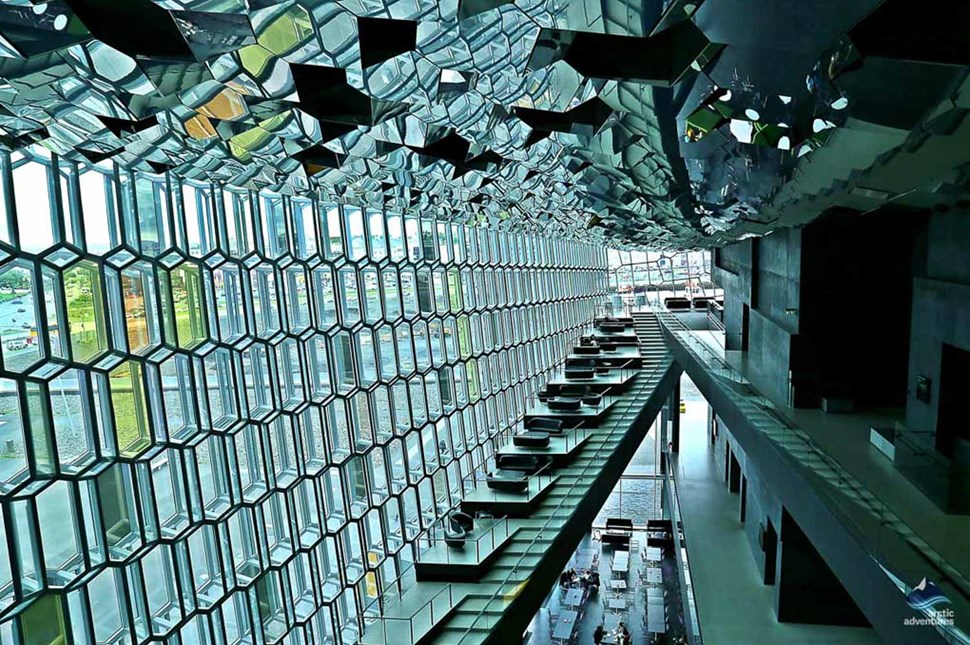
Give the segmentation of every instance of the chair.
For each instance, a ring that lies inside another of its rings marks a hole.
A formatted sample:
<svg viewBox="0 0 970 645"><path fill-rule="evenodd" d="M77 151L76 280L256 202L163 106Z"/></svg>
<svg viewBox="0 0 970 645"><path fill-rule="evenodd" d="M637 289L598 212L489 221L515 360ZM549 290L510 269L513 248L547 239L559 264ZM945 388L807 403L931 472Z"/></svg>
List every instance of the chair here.
<svg viewBox="0 0 970 645"><path fill-rule="evenodd" d="M564 397L579 398L584 404L594 406L599 405L602 399L602 395L597 393L592 392L588 385L562 385L559 390L559 395Z"/></svg>
<svg viewBox="0 0 970 645"><path fill-rule="evenodd" d="M633 525L632 520L623 518L608 518L606 521L606 530L601 534L601 539L604 544L628 545L632 537L633 531Z"/></svg>
<svg viewBox="0 0 970 645"><path fill-rule="evenodd" d="M467 532L461 527L449 526L450 523L445 525L444 530L444 536L445 544L450 548L462 550L465 546L467 536Z"/></svg>
<svg viewBox="0 0 970 645"><path fill-rule="evenodd" d="M563 432L563 423L561 420L541 417L530 417L524 421L524 427L528 430L534 430L557 434Z"/></svg>
<svg viewBox="0 0 970 645"><path fill-rule="evenodd" d="M567 411L578 411L582 403L582 400L578 398L558 397L550 397L547 402L546 402L550 410Z"/></svg>
<svg viewBox="0 0 970 645"><path fill-rule="evenodd" d="M549 432L534 430L528 430L513 436L513 445L526 448L544 448L549 446L550 442L550 436Z"/></svg>
<svg viewBox="0 0 970 645"><path fill-rule="evenodd" d="M506 492L521 492L527 489L529 481L528 477L524 473L499 470L495 472L491 472L486 475L486 481L488 488L495 490Z"/></svg>
<svg viewBox="0 0 970 645"><path fill-rule="evenodd" d="M595 375L595 368L591 367L566 367L564 371L564 376L567 380L574 379L592 379Z"/></svg>
<svg viewBox="0 0 970 645"><path fill-rule="evenodd" d="M473 532L474 522L473 516L458 510L455 510L450 512L448 516L449 524L453 529L461 529L468 533Z"/></svg>
<svg viewBox="0 0 970 645"><path fill-rule="evenodd" d="M549 463L548 457L529 455L514 454L516 455L498 455L496 458L496 464L499 469L505 471L514 471L526 473L530 475L535 473L545 466Z"/></svg>
<svg viewBox="0 0 970 645"><path fill-rule="evenodd" d="M558 395L568 397L581 398L590 394L590 386L583 384L566 384L559 387Z"/></svg>
<svg viewBox="0 0 970 645"><path fill-rule="evenodd" d="M582 345L574 347L574 353L578 355L595 355L601 353L601 347L598 345L593 345Z"/></svg>

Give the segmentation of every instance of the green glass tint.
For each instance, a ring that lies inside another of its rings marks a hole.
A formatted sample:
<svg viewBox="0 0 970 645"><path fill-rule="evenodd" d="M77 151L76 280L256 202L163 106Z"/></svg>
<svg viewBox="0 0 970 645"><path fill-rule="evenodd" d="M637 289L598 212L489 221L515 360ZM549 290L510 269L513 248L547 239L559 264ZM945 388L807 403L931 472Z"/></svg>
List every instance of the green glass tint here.
<svg viewBox="0 0 970 645"><path fill-rule="evenodd" d="M533 238L371 208L351 207L265 191L251 192L102 166L80 166L47 153L11 163L0 154L8 212L47 214L57 226L20 242L8 236L0 250L0 638L37 644L168 642L261 642L350 643L359 639L358 614L413 563L412 544L424 527L458 502L464 478L493 454L492 439L523 413L526 397L562 356L568 338L589 320L606 287L605 253L599 248L558 240ZM300 39L300 8L267 16L260 42L240 55L270 75L275 53L313 47ZM226 107L207 94L203 109L222 114Z"/></svg>
<svg viewBox="0 0 970 645"><path fill-rule="evenodd" d="M72 356L74 360L80 363L89 363L108 350L101 278L98 265L89 260L83 260L63 272L63 285Z"/></svg>

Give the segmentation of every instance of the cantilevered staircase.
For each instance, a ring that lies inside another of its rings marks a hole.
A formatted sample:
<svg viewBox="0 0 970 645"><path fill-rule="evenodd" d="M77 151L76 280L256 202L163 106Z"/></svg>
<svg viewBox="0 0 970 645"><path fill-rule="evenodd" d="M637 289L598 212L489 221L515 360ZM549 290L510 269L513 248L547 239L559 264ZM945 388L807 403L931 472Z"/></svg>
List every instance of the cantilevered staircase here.
<svg viewBox="0 0 970 645"><path fill-rule="evenodd" d="M583 429L582 442L571 450L567 461L560 460L544 473L549 479L540 499L529 506L527 515L507 518L509 537L476 581L468 582L414 581L395 601L395 606L408 608L393 615L365 620L363 643L509 643L520 638L623 472L669 394L680 373L664 343L661 327L655 315L645 314L627 322L623 332L608 331L601 334L598 327L591 327L589 343L612 347L627 338L639 343L640 357L634 376L621 391L606 391L603 410L594 423Z"/></svg>

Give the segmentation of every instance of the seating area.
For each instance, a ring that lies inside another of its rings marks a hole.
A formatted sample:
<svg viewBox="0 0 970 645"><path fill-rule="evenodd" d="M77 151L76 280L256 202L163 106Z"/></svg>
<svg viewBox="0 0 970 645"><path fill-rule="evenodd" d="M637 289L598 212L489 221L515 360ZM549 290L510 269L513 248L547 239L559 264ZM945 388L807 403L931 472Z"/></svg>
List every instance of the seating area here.
<svg viewBox="0 0 970 645"><path fill-rule="evenodd" d="M529 482L529 477L526 473L517 471L503 470L499 469L488 473L486 477L488 488L499 491L510 492L519 492L527 490Z"/></svg>
<svg viewBox="0 0 970 645"><path fill-rule="evenodd" d="M634 321L632 317L621 317L603 316L594 321L594 328L606 331L621 331L627 329L632 329L634 326Z"/></svg>
<svg viewBox="0 0 970 645"><path fill-rule="evenodd" d="M631 344L621 345L606 339L601 339L595 343L600 352L589 354L576 353L583 350L576 350L566 358L565 367L580 366L592 366L597 370L597 374L603 374L602 370L619 367L630 368L639 368L642 363L641 346Z"/></svg>
<svg viewBox="0 0 970 645"><path fill-rule="evenodd" d="M457 509L448 514L444 529L445 533L445 541L448 547L452 548L463 549L466 543L466 538L472 533L474 526L474 520L471 515L462 512Z"/></svg>
<svg viewBox="0 0 970 645"><path fill-rule="evenodd" d="M552 410L561 411L574 411L579 410L582 403L581 398L560 396L549 396L546 401L547 406Z"/></svg>
<svg viewBox="0 0 970 645"><path fill-rule="evenodd" d="M593 429L636 373L633 369L617 369L625 363L610 365L597 362L605 347L619 355L611 360L626 361L639 357L639 353L620 356L616 343L601 343L587 335L574 346L562 371L553 374L535 394L520 424L507 431L505 442L497 445L494 453L462 480L462 500L425 538L428 547L419 554L415 566L420 581L473 581L487 574L494 560L510 539L514 523L530 517L558 480L557 469L570 461L590 436L589 429ZM564 611L553 631L560 636L573 633L569 626L581 617L583 604L599 594L601 584L597 568L587 567L584 571L570 577L568 601L572 608ZM625 323L617 322L613 327L621 331L626 329ZM584 350L598 352L589 357L579 354ZM613 607L621 605L614 598Z"/></svg>
<svg viewBox="0 0 970 645"><path fill-rule="evenodd" d="M667 309L672 311L677 310L689 310L693 307L690 299L685 297L668 297L664 299L664 304Z"/></svg>
<svg viewBox="0 0 970 645"><path fill-rule="evenodd" d="M609 373L612 366L608 364L600 362L593 358L567 358L565 362L565 374L566 378L590 378L596 374L604 374Z"/></svg>
<svg viewBox="0 0 970 645"><path fill-rule="evenodd" d="M589 379L594 377L596 373L595 365L579 365L575 364L566 364L564 374L567 379Z"/></svg>
<svg viewBox="0 0 970 645"><path fill-rule="evenodd" d="M513 435L513 444L520 447L537 448L547 448L550 444L550 432L527 430L526 431Z"/></svg>
<svg viewBox="0 0 970 645"><path fill-rule="evenodd" d="M676 576L666 577L662 571L675 559L671 551L646 545L646 526L633 524L630 518L609 518L609 529L594 531L581 544L560 576L557 588L553 590L545 605L546 610L539 613L543 623L536 626L535 642L576 643L600 643L610 645L675 642L679 630L669 628L680 620L677 614L681 601L676 591ZM622 531L629 540L624 546L603 540L608 531Z"/></svg>
<svg viewBox="0 0 970 645"><path fill-rule="evenodd" d="M606 520L606 529L601 538L604 543L627 546L630 542L633 532L633 524L631 520L620 518L611 518Z"/></svg>
<svg viewBox="0 0 970 645"><path fill-rule="evenodd" d="M587 385L563 385L558 387L558 391L557 396L561 398L579 398L583 405L598 406L602 401L602 395L593 391L591 387Z"/></svg>
<svg viewBox="0 0 970 645"><path fill-rule="evenodd" d="M532 475L549 466L550 462L548 458L544 457L528 455L498 455L496 458L496 464L499 470L520 472Z"/></svg>

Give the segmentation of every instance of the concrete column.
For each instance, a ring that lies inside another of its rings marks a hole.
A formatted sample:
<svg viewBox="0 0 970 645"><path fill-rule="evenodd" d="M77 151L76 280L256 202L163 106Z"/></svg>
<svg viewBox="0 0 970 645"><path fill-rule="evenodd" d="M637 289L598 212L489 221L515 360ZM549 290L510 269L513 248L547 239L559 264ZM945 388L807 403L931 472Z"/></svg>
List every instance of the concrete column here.
<svg viewBox="0 0 970 645"><path fill-rule="evenodd" d="M680 405L681 395L680 380L677 380L668 400L668 417L671 422L670 426L671 428L669 440L671 452L675 453L679 452L680 420Z"/></svg>

